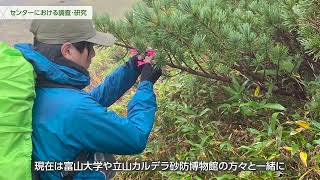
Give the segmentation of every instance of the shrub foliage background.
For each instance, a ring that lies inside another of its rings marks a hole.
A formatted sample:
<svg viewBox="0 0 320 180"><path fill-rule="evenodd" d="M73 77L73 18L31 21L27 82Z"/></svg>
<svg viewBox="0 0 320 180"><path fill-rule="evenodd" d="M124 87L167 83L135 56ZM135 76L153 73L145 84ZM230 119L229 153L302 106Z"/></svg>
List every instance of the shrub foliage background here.
<svg viewBox="0 0 320 180"><path fill-rule="evenodd" d="M141 155L124 158L144 160L268 160L285 160L288 171L283 172L282 178L320 178L319 164L320 160L320 32L320 2L315 0L173 0L144 0L134 6L132 11L128 12L125 20L112 21L108 15L99 15L95 19L97 29L114 34L118 39L118 48L111 49L112 52L124 51L128 48L135 47L142 51L148 47L158 50L157 61L159 66L163 66L167 73L157 87L159 108L155 128L146 151ZM270 179L278 177L280 173L268 172L147 172L121 173L120 178L167 178L234 179ZM117 104L112 107L125 115L125 111ZM123 106L130 94L118 102Z"/></svg>

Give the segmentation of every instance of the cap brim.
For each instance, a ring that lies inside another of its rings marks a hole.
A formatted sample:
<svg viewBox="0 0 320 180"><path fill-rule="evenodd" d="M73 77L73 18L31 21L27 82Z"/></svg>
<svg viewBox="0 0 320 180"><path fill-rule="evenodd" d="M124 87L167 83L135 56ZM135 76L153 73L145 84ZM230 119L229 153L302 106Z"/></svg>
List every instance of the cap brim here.
<svg viewBox="0 0 320 180"><path fill-rule="evenodd" d="M104 33L96 31L96 35L93 37L85 41L87 41L98 45L107 46L111 46L115 43L116 39L112 34L108 33Z"/></svg>

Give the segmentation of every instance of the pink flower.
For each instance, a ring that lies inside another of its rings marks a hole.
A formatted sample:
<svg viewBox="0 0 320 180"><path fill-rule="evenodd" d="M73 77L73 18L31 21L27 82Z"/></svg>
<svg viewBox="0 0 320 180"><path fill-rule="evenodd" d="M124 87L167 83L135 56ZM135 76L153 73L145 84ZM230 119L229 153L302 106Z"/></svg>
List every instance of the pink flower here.
<svg viewBox="0 0 320 180"><path fill-rule="evenodd" d="M140 61L140 58L137 62L139 67L140 66L144 64L149 63L150 63L152 58L152 57L156 55L156 51L152 49L148 49L146 52L146 56L141 57L145 59L141 59ZM131 49L129 49L129 51L131 55L136 55L140 53L136 50L138 49L133 48Z"/></svg>
<svg viewBox="0 0 320 180"><path fill-rule="evenodd" d="M138 61L138 67L144 64L146 64L146 62L144 61Z"/></svg>
<svg viewBox="0 0 320 180"><path fill-rule="evenodd" d="M131 55L135 55L139 53L138 52L137 49L133 48L134 49L129 49L129 51Z"/></svg>
<svg viewBox="0 0 320 180"><path fill-rule="evenodd" d="M148 49L150 50L147 50L147 56L154 56L156 53L156 51L152 49Z"/></svg>

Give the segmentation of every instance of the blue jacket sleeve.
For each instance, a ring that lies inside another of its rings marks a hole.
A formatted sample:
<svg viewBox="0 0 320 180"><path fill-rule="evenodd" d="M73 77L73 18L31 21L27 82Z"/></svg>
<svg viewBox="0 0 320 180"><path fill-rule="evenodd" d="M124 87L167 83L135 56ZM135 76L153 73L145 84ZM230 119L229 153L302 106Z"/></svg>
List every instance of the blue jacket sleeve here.
<svg viewBox="0 0 320 180"><path fill-rule="evenodd" d="M147 81L144 81L139 84L135 94L128 104L128 117L120 117L115 112L109 111L104 107L99 104L89 96L83 101L77 110L76 115L71 122L70 127L73 127L66 136L76 144L80 144L82 149L94 152L105 152L115 154L134 154L142 152L146 146L148 138L154 122L156 109L156 99L151 82Z"/></svg>
<svg viewBox="0 0 320 180"><path fill-rule="evenodd" d="M91 90L89 93L93 98L103 106L105 107L109 107L111 105L123 95L127 90L131 88L136 81L139 75L137 71L135 69L132 64L128 63L119 67L108 76L105 79L101 84Z"/></svg>

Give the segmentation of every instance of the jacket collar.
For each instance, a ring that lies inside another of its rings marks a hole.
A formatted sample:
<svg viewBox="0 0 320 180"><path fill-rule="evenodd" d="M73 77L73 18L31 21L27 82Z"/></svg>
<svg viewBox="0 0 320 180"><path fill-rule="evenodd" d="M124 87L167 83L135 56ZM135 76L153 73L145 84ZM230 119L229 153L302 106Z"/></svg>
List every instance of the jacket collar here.
<svg viewBox="0 0 320 180"><path fill-rule="evenodd" d="M31 44L23 43L15 44L14 47L19 50L23 55L33 66L38 76L40 76L49 81L56 83L65 85L69 85L79 89L83 89L85 87L90 84L90 79L88 71L74 62L67 60L63 58L55 60L55 62L49 60L44 56L40 53L34 50Z"/></svg>

